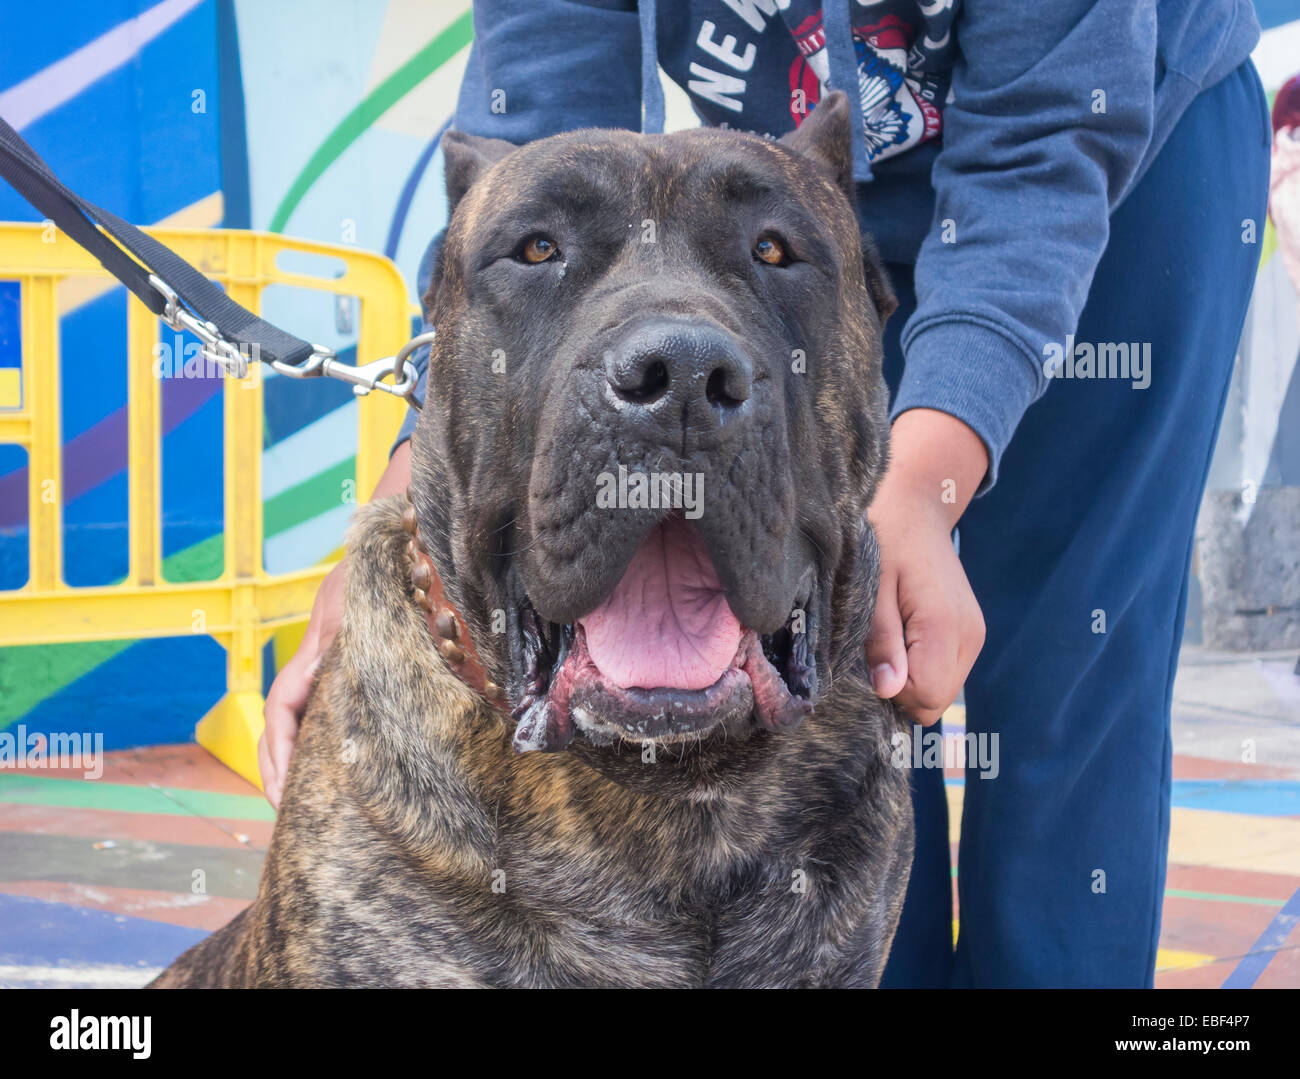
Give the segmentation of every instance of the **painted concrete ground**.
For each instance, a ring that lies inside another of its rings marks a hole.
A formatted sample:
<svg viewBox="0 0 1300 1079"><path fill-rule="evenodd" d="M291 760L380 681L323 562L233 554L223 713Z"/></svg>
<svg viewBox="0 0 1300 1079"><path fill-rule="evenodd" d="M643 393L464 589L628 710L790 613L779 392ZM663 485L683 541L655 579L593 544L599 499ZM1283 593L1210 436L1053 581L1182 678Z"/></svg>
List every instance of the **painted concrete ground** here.
<svg viewBox="0 0 1300 1079"><path fill-rule="evenodd" d="M79 772L0 770L0 987L134 986L142 984L186 947L226 922L253 898L274 815L258 791L192 744L110 753L101 778L86 781ZM1175 695L1175 759L1171 849L1157 987L1300 987L1300 681L1291 672L1296 656L1224 656L1191 649L1185 651ZM1241 761L1244 739L1254 740L1255 764ZM948 787L955 810L961 799L956 781Z"/></svg>

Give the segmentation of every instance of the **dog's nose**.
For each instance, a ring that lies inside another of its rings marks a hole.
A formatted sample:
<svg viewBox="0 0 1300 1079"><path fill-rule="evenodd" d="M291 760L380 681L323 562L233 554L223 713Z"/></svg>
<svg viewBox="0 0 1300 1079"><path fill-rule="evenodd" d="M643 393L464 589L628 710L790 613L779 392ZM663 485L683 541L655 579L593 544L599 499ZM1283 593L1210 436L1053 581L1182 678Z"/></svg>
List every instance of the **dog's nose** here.
<svg viewBox="0 0 1300 1079"><path fill-rule="evenodd" d="M684 321L662 319L636 326L605 354L605 376L614 399L636 417L653 423L686 425L697 430L720 429L745 414L753 386L753 364L733 338L719 327Z"/></svg>

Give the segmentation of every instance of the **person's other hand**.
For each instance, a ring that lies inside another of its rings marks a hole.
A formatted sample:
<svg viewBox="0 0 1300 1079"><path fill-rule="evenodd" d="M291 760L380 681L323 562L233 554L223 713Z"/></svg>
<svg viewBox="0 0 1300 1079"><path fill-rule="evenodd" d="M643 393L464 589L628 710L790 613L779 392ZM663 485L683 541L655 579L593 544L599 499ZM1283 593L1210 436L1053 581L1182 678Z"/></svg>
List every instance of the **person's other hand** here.
<svg viewBox="0 0 1300 1079"><path fill-rule="evenodd" d="M880 547L881 579L866 651L873 687L880 698L893 698L914 720L928 726L936 722L957 696L984 642L984 619L952 543L951 532L988 469L988 454L981 439L964 422L939 411L916 409L901 414L893 425L891 464L868 513Z"/></svg>
<svg viewBox="0 0 1300 1079"><path fill-rule="evenodd" d="M338 631L342 610L345 563L343 559L326 575L316 596L305 634L298 649L277 675L266 698L264 709L265 727L258 745L258 760L265 796L278 809L302 715L315 677L323 657Z"/></svg>

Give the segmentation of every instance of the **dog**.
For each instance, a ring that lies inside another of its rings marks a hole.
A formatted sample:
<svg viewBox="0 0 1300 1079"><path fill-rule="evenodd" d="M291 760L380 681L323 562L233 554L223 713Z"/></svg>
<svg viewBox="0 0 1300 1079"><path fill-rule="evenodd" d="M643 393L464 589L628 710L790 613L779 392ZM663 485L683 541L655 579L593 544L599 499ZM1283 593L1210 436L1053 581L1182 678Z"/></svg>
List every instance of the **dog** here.
<svg viewBox="0 0 1300 1079"><path fill-rule="evenodd" d="M437 332L412 453L410 500L382 499L361 510L350 532L345 611L306 710L256 901L228 925L186 952L152 984L159 987L849 987L877 985L897 923L913 854L908 774L890 764L891 735L906 721L870 690L863 649L878 582L878 552L864 513L887 462L887 420L880 334L895 303L884 269L854 215L848 101L836 92L780 141L715 129L652 136L592 128L519 146L449 131L443 140L451 218L424 307Z"/></svg>

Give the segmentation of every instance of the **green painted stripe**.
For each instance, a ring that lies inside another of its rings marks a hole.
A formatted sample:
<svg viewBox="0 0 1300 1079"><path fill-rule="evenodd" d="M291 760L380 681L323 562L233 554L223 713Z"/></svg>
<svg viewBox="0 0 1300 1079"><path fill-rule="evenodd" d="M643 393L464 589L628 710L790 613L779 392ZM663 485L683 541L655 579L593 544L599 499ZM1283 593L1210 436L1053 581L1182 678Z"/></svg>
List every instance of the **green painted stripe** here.
<svg viewBox="0 0 1300 1079"><path fill-rule="evenodd" d="M8 726L37 706L40 702L117 655L131 645L132 641L113 640L68 644L12 646L0 650L0 730Z"/></svg>
<svg viewBox="0 0 1300 1079"><path fill-rule="evenodd" d="M1228 902L1279 908L1285 904L1286 900L1273 899L1258 897L1196 891L1180 889L1166 889L1166 897L1222 902Z"/></svg>
<svg viewBox="0 0 1300 1079"><path fill-rule="evenodd" d="M168 556L162 563L163 578L169 582L185 583L214 580L220 577L224 568L224 537L222 533L218 533L202 541Z"/></svg>
<svg viewBox="0 0 1300 1079"><path fill-rule="evenodd" d="M38 776L27 773L0 773L0 803L53 806L69 808L245 820L273 821L276 814L262 796L230 794L174 788L132 785Z"/></svg>
<svg viewBox="0 0 1300 1079"><path fill-rule="evenodd" d="M276 495L264 504L263 513L264 533L268 538L343 504L344 482L355 479L355 456L345 460Z"/></svg>
<svg viewBox="0 0 1300 1079"><path fill-rule="evenodd" d="M269 228L271 232L283 232L291 215L313 184L343 152L392 106L471 42L473 34L472 12L467 11L384 80L340 121L313 154L294 181L273 215Z"/></svg>

